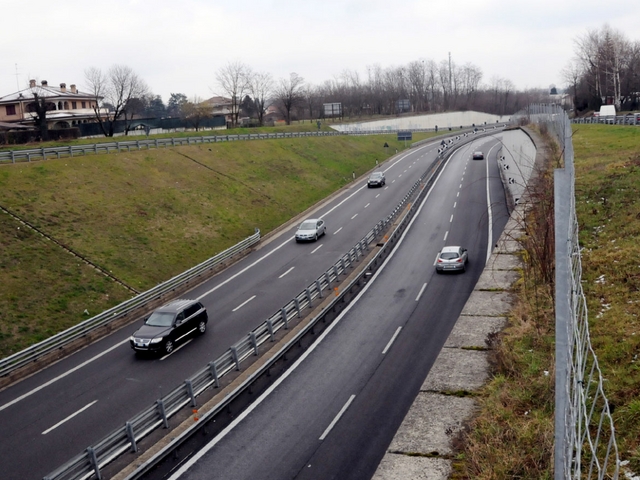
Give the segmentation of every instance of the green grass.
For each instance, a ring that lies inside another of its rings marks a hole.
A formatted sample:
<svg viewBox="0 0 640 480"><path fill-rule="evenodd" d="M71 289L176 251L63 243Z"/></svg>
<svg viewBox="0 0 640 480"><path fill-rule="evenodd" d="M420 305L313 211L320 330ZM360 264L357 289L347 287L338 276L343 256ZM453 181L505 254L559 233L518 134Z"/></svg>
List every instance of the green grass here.
<svg viewBox="0 0 640 480"><path fill-rule="evenodd" d="M250 235L258 228L265 234L351 181L353 174L362 175L389 156L382 145L387 141L389 153L404 149L404 143L396 141L394 135L381 136L297 138L211 144L77 157L0 166L0 205L101 267L132 288L142 292L211 257ZM92 316L130 297L130 292L25 227L8 215L0 213L0 356L6 356L88 318L85 309Z"/></svg>
<svg viewBox="0 0 640 480"><path fill-rule="evenodd" d="M640 203L638 197L640 190L640 129L633 127L598 125L581 125L574 129L573 140L576 158L576 206L579 220L583 270L583 286L587 299L591 339L605 379L605 391L614 410L613 417L622 459L630 461L630 467L636 474L640 473L640 360L640 247Z"/></svg>

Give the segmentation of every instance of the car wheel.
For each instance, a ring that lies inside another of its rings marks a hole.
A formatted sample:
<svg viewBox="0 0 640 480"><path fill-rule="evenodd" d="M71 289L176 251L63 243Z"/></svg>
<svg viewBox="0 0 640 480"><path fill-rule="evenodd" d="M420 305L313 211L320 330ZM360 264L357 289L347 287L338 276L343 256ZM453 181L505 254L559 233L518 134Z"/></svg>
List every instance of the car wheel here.
<svg viewBox="0 0 640 480"><path fill-rule="evenodd" d="M198 334L204 334L206 330L207 326L206 322L203 320L199 322L198 329Z"/></svg>
<svg viewBox="0 0 640 480"><path fill-rule="evenodd" d="M164 344L164 350L166 354L170 354L174 349L174 345L173 341L169 339Z"/></svg>
<svg viewBox="0 0 640 480"><path fill-rule="evenodd" d="M442 274L442 271L437 269L436 270L437 275L438 274Z"/></svg>

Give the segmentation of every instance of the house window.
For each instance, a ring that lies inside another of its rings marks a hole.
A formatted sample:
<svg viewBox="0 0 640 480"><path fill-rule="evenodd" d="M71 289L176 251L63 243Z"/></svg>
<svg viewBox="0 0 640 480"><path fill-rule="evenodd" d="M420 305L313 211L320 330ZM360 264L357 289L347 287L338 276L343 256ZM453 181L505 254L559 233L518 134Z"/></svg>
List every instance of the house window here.
<svg viewBox="0 0 640 480"><path fill-rule="evenodd" d="M6 115L16 115L16 109L15 105L6 105Z"/></svg>
<svg viewBox="0 0 640 480"><path fill-rule="evenodd" d="M86 102L84 101L82 101L82 108L85 109L86 107Z"/></svg>
<svg viewBox="0 0 640 480"><path fill-rule="evenodd" d="M72 102L72 109L77 109L77 102L73 101Z"/></svg>

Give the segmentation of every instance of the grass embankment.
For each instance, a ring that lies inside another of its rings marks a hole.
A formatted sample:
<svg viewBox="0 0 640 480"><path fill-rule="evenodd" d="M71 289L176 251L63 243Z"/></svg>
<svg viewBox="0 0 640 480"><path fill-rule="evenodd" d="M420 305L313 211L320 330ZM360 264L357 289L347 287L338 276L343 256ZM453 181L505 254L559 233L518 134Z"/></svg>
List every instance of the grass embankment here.
<svg viewBox="0 0 640 480"><path fill-rule="evenodd" d="M385 141L390 145L389 152L403 149L405 144L390 136L304 138L235 142L86 156L0 166L0 205L113 275L137 291L143 291L207 259L252 234L257 227L265 234L351 181L353 173L361 175L386 158ZM0 213L0 357L4 357L96 314L130 297L132 293L7 215Z"/></svg>
<svg viewBox="0 0 640 480"><path fill-rule="evenodd" d="M629 470L640 472L640 370L638 360L640 345L638 318L640 307L640 206L637 193L640 189L640 128L599 125L581 125L574 128L576 180L576 205L582 246L583 286L588 302L591 339L605 380L605 392L611 403L621 459L629 461ZM524 276L514 287L518 299L509 319L509 327L494 340L494 377L477 396L481 409L462 440L464 447L456 460L454 478L495 479L516 478L553 479L554 405L554 339L553 280L539 262L547 234L552 196L551 172L547 171L531 192L538 203L524 225L527 231ZM554 150L549 165L552 169L559 155Z"/></svg>

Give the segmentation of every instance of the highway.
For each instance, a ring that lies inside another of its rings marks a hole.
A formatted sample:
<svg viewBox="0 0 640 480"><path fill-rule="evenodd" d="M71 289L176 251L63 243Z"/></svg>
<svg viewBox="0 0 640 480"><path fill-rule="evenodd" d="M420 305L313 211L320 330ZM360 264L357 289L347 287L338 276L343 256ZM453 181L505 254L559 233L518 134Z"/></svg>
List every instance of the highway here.
<svg viewBox="0 0 640 480"><path fill-rule="evenodd" d="M259 249L183 297L200 298L208 310L210 319L208 332L166 358L137 358L128 345L128 338L139 326L140 320L44 370L0 392L0 462L3 468L2 478L13 479L40 478L114 429L182 382L184 378L217 357L231 345L291 299L359 240L375 223L389 214L436 156L437 142L402 153L379 167L386 172L387 186L379 189L367 189L365 181L359 181L323 203L310 217L320 216L327 221L327 234L316 243L296 244L293 239L294 225L273 237ZM454 207L442 202L438 193L431 195L424 212L433 210L442 228L451 227L450 244L459 227L472 254L473 262L469 271L453 281L465 283L479 273L476 251L468 242L486 249L486 232L480 233L481 222L487 220L486 201L475 195L467 198L467 190L475 191L486 184L478 178L470 183L475 187L456 188L461 196L454 223L443 212ZM442 238L438 243L435 225L430 223L424 245L442 246ZM455 156L442 179L458 166ZM469 156L475 146L463 147L461 154ZM476 140L489 148L493 138ZM453 191L454 184L447 180L446 195ZM466 186L472 177L468 177L462 182ZM477 212L483 204L484 213ZM425 292L433 291L431 284Z"/></svg>
<svg viewBox="0 0 640 480"><path fill-rule="evenodd" d="M377 272L358 297L289 371L262 395L246 412L171 476L171 480L240 479L370 479L442 347L483 269L489 253L507 221L504 193L497 169L495 140L476 141L453 156L394 252ZM466 246L470 255L469 267L465 274L436 275L434 265L436 254L444 244ZM491 160L471 161L471 152L480 149Z"/></svg>

